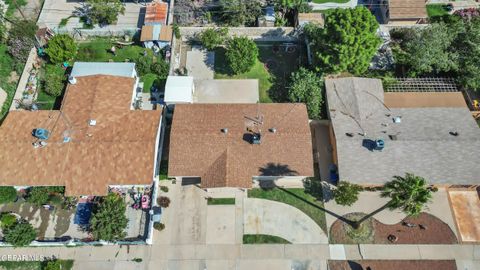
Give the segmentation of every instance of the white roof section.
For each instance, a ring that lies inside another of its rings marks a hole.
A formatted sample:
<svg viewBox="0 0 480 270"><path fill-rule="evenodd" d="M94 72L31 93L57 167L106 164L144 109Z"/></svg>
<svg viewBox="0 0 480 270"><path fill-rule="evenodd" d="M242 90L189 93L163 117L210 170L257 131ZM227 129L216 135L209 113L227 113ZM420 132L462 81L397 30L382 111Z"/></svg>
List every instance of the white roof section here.
<svg viewBox="0 0 480 270"><path fill-rule="evenodd" d="M107 75L125 77L132 78L136 75L135 68L135 63L125 63L103 62L75 62L70 76L77 77L89 76L94 75Z"/></svg>
<svg viewBox="0 0 480 270"><path fill-rule="evenodd" d="M189 76L168 76L165 87L165 94L164 99L165 103L169 104L182 103L193 103L193 96L194 84L193 77Z"/></svg>
<svg viewBox="0 0 480 270"><path fill-rule="evenodd" d="M259 101L259 84L258 79L217 79L213 80L202 80L195 82L194 103L217 103L221 104L230 103L243 103L241 104L256 103Z"/></svg>

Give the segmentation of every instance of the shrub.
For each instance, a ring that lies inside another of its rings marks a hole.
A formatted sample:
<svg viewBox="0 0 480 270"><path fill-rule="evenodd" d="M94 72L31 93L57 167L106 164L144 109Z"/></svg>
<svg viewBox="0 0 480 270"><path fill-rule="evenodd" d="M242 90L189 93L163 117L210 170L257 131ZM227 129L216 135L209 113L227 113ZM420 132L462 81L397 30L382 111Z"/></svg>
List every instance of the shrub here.
<svg viewBox="0 0 480 270"><path fill-rule="evenodd" d="M46 69L45 73L44 82L45 87L44 91L51 96L57 97L61 95L65 86L65 75L64 77L65 71L60 66L56 65L46 65Z"/></svg>
<svg viewBox="0 0 480 270"><path fill-rule="evenodd" d="M48 192L45 187L34 187L30 189L27 195L27 202L38 205L42 205L48 203L50 197Z"/></svg>
<svg viewBox="0 0 480 270"><path fill-rule="evenodd" d="M227 60L232 71L236 74L243 73L249 71L256 62L258 55L258 49L254 41L251 40L247 37L234 37L227 42L226 55Z"/></svg>
<svg viewBox="0 0 480 270"><path fill-rule="evenodd" d="M0 223L2 228L4 229L9 228L14 225L17 221L17 217L14 214L10 213L2 213L0 219Z"/></svg>
<svg viewBox="0 0 480 270"><path fill-rule="evenodd" d="M180 39L181 37L181 35L180 30L178 25L174 23L172 27L173 32L176 39Z"/></svg>
<svg viewBox="0 0 480 270"><path fill-rule="evenodd" d="M61 270L62 268L61 262L57 260L51 260L47 262L44 268L42 269L47 270Z"/></svg>
<svg viewBox="0 0 480 270"><path fill-rule="evenodd" d="M346 206L350 206L355 203L358 199L359 192L362 191L362 187L358 185L343 181L338 184L337 189L334 190L333 193L335 201L338 204Z"/></svg>
<svg viewBox="0 0 480 270"><path fill-rule="evenodd" d="M54 36L48 43L45 51L48 56L50 61L57 64L61 63L65 61L73 59L76 55L78 49L74 39L68 35L64 34Z"/></svg>
<svg viewBox="0 0 480 270"><path fill-rule="evenodd" d="M170 189L166 186L160 186L160 190L164 192L168 192L169 190Z"/></svg>
<svg viewBox="0 0 480 270"><path fill-rule="evenodd" d="M159 230L157 231L161 231L165 229L165 225L164 224L159 222L155 222L153 225L154 229Z"/></svg>
<svg viewBox="0 0 480 270"><path fill-rule="evenodd" d="M22 221L4 230L4 238L5 242L9 243L15 246L25 246L30 244L37 237L37 233L31 224L25 221Z"/></svg>
<svg viewBox="0 0 480 270"><path fill-rule="evenodd" d="M210 28L205 30L200 33L199 38L204 47L208 50L212 50L221 45L224 43L227 37L228 33L228 28L221 28L213 29L215 28Z"/></svg>
<svg viewBox="0 0 480 270"><path fill-rule="evenodd" d="M125 10L125 7L121 0L87 0L87 5L90 7L87 9L89 12L89 17L94 23L105 24L111 24L117 21L119 14L124 14Z"/></svg>
<svg viewBox="0 0 480 270"><path fill-rule="evenodd" d="M131 260L138 263L139 263L143 261L143 259L141 258L135 258Z"/></svg>
<svg viewBox="0 0 480 270"><path fill-rule="evenodd" d="M15 188L11 186L3 186L1 187L0 188L0 204L9 203L9 202L13 202L16 200L17 196L17 192Z"/></svg>
<svg viewBox="0 0 480 270"><path fill-rule="evenodd" d="M170 202L171 202L169 198L164 196L160 196L157 200L157 204L161 207L163 208L167 208L169 206Z"/></svg>
<svg viewBox="0 0 480 270"><path fill-rule="evenodd" d="M162 80L166 80L168 76L169 72L169 64L165 61L163 59L159 59L152 65L151 66L151 72L155 74L158 78Z"/></svg>
<svg viewBox="0 0 480 270"><path fill-rule="evenodd" d="M151 72L151 69L153 61L151 56L145 55L147 56L142 56L135 60L137 70L140 76L142 76L146 74Z"/></svg>

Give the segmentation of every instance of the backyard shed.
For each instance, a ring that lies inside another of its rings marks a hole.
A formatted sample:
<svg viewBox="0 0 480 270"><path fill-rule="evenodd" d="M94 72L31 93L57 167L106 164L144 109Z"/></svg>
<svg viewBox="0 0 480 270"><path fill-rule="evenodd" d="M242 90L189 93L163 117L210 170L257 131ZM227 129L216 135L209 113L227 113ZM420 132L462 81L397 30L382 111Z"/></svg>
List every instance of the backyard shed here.
<svg viewBox="0 0 480 270"><path fill-rule="evenodd" d="M168 12L168 3L163 2L156 0L146 6L145 17L144 24L147 25L161 24L165 25L167 20Z"/></svg>
<svg viewBox="0 0 480 270"><path fill-rule="evenodd" d="M173 30L171 25L165 25L156 24L154 25L144 25L141 30L141 34L140 41L143 42L144 47L148 48L152 48L157 45L160 49L168 46L171 42L173 35Z"/></svg>

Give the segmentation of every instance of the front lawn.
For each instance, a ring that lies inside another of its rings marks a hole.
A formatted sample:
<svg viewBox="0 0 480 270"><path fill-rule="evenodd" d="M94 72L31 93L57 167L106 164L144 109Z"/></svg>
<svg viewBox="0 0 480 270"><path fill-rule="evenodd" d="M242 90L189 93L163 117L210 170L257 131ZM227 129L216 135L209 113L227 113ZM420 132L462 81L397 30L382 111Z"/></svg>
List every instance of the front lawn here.
<svg viewBox="0 0 480 270"><path fill-rule="evenodd" d="M245 234L247 235L243 235L243 244L290 244L292 243L280 237L271 235L255 234Z"/></svg>
<svg viewBox="0 0 480 270"><path fill-rule="evenodd" d="M225 55L225 48L217 48L215 51L215 79L259 79L259 97L261 103L284 102L288 101L285 90L288 84L291 73L297 70L306 63L306 54L303 45L299 44L280 42L257 42L257 46L259 50L259 58L249 72L234 75L229 68Z"/></svg>
<svg viewBox="0 0 480 270"><path fill-rule="evenodd" d="M235 203L235 198L208 198L207 203L209 205L234 205Z"/></svg>
<svg viewBox="0 0 480 270"><path fill-rule="evenodd" d="M323 202L318 200L312 195L308 193L305 189L299 188L287 188L287 189L276 187L277 188L267 189L255 188L248 191L248 197L255 198L266 199L281 202L292 206L297 208L303 212L311 218L326 232L326 224L325 213L324 209Z"/></svg>
<svg viewBox="0 0 480 270"><path fill-rule="evenodd" d="M428 17L432 18L433 17L448 15L449 14L446 8L446 5L444 4L430 4L426 5Z"/></svg>

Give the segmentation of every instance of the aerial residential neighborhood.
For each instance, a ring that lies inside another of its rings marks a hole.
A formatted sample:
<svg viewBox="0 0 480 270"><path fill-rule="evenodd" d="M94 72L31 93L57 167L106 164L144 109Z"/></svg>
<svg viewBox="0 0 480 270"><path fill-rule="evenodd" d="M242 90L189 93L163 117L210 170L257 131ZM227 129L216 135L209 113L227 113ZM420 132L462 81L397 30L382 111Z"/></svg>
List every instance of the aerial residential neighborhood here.
<svg viewBox="0 0 480 270"><path fill-rule="evenodd" d="M0 0L0 253L0 270L145 269L186 270L480 270L480 21L480 3L474 0L59 0Z"/></svg>

